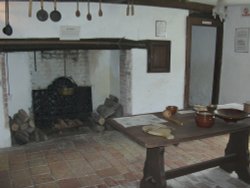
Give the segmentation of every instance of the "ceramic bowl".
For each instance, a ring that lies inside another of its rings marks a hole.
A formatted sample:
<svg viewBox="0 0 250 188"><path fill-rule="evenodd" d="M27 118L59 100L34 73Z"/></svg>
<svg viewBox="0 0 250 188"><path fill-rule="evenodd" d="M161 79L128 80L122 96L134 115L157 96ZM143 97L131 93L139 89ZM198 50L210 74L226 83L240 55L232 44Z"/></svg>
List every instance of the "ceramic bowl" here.
<svg viewBox="0 0 250 188"><path fill-rule="evenodd" d="M217 105L213 104L211 104L207 106L207 110L211 113L215 113L213 112L217 109Z"/></svg>
<svg viewBox="0 0 250 188"><path fill-rule="evenodd" d="M193 109L198 112L199 111L207 111L207 107L203 105L194 105Z"/></svg>
<svg viewBox="0 0 250 188"><path fill-rule="evenodd" d="M205 128L209 128L213 126L214 124L214 115L211 113L207 111L199 111L195 113L195 117L196 125L199 127Z"/></svg>
<svg viewBox="0 0 250 188"><path fill-rule="evenodd" d="M178 107L176 106L167 106L166 109L167 110L171 112L171 115L177 114L175 113L178 111Z"/></svg>
<svg viewBox="0 0 250 188"><path fill-rule="evenodd" d="M219 109L215 110L215 115L219 117L220 118L224 119L224 121L229 122L236 122L240 120L244 119L248 117L248 113L245 112L241 110L235 109Z"/></svg>

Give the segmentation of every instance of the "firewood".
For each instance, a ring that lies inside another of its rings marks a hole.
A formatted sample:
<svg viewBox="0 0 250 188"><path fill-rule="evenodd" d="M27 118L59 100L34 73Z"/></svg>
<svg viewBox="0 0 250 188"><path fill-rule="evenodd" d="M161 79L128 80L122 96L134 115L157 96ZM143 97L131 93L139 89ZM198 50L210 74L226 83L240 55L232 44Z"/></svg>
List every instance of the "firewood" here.
<svg viewBox="0 0 250 188"><path fill-rule="evenodd" d="M29 134L29 133L23 130L19 130L15 132L14 136L17 142L21 144L25 144L29 142L30 141Z"/></svg>
<svg viewBox="0 0 250 188"><path fill-rule="evenodd" d="M54 125L56 129L57 129L61 130L66 128L67 126L67 124L63 121L65 120L59 119L58 119L56 124Z"/></svg>
<svg viewBox="0 0 250 188"><path fill-rule="evenodd" d="M23 122L27 122L29 119L29 115L24 111L26 110L21 109L18 111L18 115Z"/></svg>
<svg viewBox="0 0 250 188"><path fill-rule="evenodd" d="M30 127L35 128L35 124L33 119L29 119L29 125Z"/></svg>
<svg viewBox="0 0 250 188"><path fill-rule="evenodd" d="M19 129L19 125L16 123L12 123L11 126L11 130L13 131L17 131Z"/></svg>
<svg viewBox="0 0 250 188"><path fill-rule="evenodd" d="M98 123L101 125L104 125L105 123L105 118L104 118L100 116L99 121L98 119Z"/></svg>
<svg viewBox="0 0 250 188"><path fill-rule="evenodd" d="M23 123L19 125L20 129L20 130L24 130L28 129L29 125L27 122L25 123Z"/></svg>
<svg viewBox="0 0 250 188"><path fill-rule="evenodd" d="M61 127L61 124L55 123L53 127L56 129L59 129L60 131Z"/></svg>
<svg viewBox="0 0 250 188"><path fill-rule="evenodd" d="M20 125L25 122L22 121L22 118L21 120L19 116L16 112L16 114L14 114L13 118L13 122L14 122L19 125Z"/></svg>
<svg viewBox="0 0 250 188"><path fill-rule="evenodd" d="M72 128L76 126L76 124L74 123L75 122L69 119L65 119L66 127L64 128Z"/></svg>
<svg viewBox="0 0 250 188"><path fill-rule="evenodd" d="M25 130L30 134L33 133L35 130L35 128L33 127L29 127Z"/></svg>
<svg viewBox="0 0 250 188"><path fill-rule="evenodd" d="M97 113L92 113L92 119L97 123L100 125L104 125L105 121L105 118L104 118L100 115Z"/></svg>
<svg viewBox="0 0 250 188"><path fill-rule="evenodd" d="M82 121L78 119L77 119L72 120L76 123L74 124L77 124L78 127L83 126L83 122Z"/></svg>

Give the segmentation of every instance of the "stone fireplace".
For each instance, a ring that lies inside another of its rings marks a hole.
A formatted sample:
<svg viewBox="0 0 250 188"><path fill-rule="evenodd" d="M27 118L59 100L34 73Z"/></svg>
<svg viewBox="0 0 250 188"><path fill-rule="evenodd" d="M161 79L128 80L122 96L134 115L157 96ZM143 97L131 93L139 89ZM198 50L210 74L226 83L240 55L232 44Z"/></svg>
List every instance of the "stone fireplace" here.
<svg viewBox="0 0 250 188"><path fill-rule="evenodd" d="M32 87L32 111L36 126L45 130L55 129L55 127L61 131L64 129L69 128L79 127L79 123L75 123L74 120L77 120L82 125L84 124L81 121L87 120L92 112L92 90L89 75L89 64L86 53L85 51L75 50L55 50L51 51L37 51L29 53L30 61L30 68Z"/></svg>
<svg viewBox="0 0 250 188"><path fill-rule="evenodd" d="M23 109L34 118L36 126L40 128L51 127L59 119L68 118L72 119L76 118L82 120L86 120L97 107L105 101L105 98L111 94L117 97L123 105L125 114L130 114L130 99L131 75L130 50L51 50L47 51L21 52L6 53L2 63L3 68L2 77L6 85L3 88L5 98L5 119L8 120L7 116L11 117L21 109ZM74 88L74 94L65 96L62 96L59 91L63 85ZM26 72L20 72L20 77L13 78L14 69L17 65L21 69L26 69ZM13 87L17 82L22 83L19 88ZM21 60L20 64L15 63L17 60ZM22 94L19 92L26 92Z"/></svg>

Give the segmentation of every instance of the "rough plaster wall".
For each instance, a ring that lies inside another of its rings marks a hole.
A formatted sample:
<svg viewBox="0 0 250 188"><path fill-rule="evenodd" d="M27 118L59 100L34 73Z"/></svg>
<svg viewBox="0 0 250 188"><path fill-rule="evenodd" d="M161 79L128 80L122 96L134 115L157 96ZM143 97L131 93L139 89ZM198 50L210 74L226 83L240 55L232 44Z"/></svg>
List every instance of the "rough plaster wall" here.
<svg viewBox="0 0 250 188"><path fill-rule="evenodd" d="M17 110L24 109L28 114L31 106L31 77L29 69L29 61L28 54L26 51L25 53L21 52L17 52L13 53L8 53L8 57L9 77L9 97L8 99L9 115L12 116L19 111Z"/></svg>
<svg viewBox="0 0 250 188"><path fill-rule="evenodd" d="M28 2L22 2L10 1L10 22L13 28L13 36L7 36L0 32L0 38L58 38L60 34L60 26L70 25L76 26L80 26L80 38L84 39L91 38L124 38L137 40L144 39L160 39L155 36L155 20L167 20L167 31L171 24L176 23L176 19L184 13L188 14L188 10L165 8L145 6L135 6L135 16L126 16L126 9L127 5L121 5L105 3L102 7L104 13L104 17L99 17L96 11L98 10L98 3L91 2L92 20L88 21L86 18L86 14L87 2L80 2L80 7L82 11L81 18L76 18L75 13L76 6L75 2L59 2L57 7L62 15L62 20L56 23L49 19L45 22L41 22L37 19L35 14L40 8L40 2L36 1L33 2L33 13L32 17L28 17L27 6L28 8ZM50 12L53 10L53 2L44 1L44 9ZM4 26L4 10L0 8L0 25ZM4 7L4 2L0 2L0 7Z"/></svg>
<svg viewBox="0 0 250 188"><path fill-rule="evenodd" d="M90 65L89 63L90 71L90 81L92 88L93 109L96 109L99 105L104 103L106 97L108 97L110 93L110 51L108 50L90 50L88 54Z"/></svg>
<svg viewBox="0 0 250 188"><path fill-rule="evenodd" d="M222 65L221 82L220 97L219 102L223 104L224 103L229 103L234 102L243 103L250 100L250 86L249 82L250 78L250 49L248 53L236 53L234 49L234 45L235 29L238 28L250 28L250 17L241 17L241 10L242 6L233 6L228 8L228 15L225 21L224 26L223 62Z"/></svg>
<svg viewBox="0 0 250 188"><path fill-rule="evenodd" d="M6 81L7 77L6 72L6 68L4 62L4 55L2 52L0 55L0 148L12 146L11 145L10 131L9 128L8 117L6 113L8 111L7 106L7 88Z"/></svg>
<svg viewBox="0 0 250 188"><path fill-rule="evenodd" d="M131 51L127 50L123 50L120 54L120 103L121 103L123 107L124 115L131 115L132 113L132 100L131 96L132 82L132 72L131 55Z"/></svg>
<svg viewBox="0 0 250 188"><path fill-rule="evenodd" d="M59 77L64 76L71 77L79 86L83 86L90 85L89 76L89 65L87 52L83 50L67 50L63 51L59 50L57 51L37 51L35 57L33 52L29 52L30 60L30 67L32 78L31 77L32 83L32 89L43 89L47 88L47 86L51 84L53 80ZM36 69L34 68L36 63ZM35 59L36 56L36 61Z"/></svg>
<svg viewBox="0 0 250 188"><path fill-rule="evenodd" d="M120 100L120 50L113 50L111 51L110 52L110 94L111 94L119 98Z"/></svg>

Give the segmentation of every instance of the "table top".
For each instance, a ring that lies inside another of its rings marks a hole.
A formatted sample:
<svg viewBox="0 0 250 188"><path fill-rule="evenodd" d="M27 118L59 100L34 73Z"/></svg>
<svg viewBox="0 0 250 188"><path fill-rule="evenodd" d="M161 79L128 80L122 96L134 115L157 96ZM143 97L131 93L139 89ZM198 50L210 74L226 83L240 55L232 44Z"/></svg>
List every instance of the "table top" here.
<svg viewBox="0 0 250 188"><path fill-rule="evenodd" d="M201 128L197 126L194 119L195 115L194 113L182 114L178 113L172 117L184 123L183 126L175 124L171 122L161 123L166 125L171 128L173 136L176 138L172 139L168 139L158 136L151 135L143 131L142 128L144 125L133 126L126 128L124 127L115 120L115 118L108 119L107 123L126 135L139 144L147 148L151 148L170 145L188 141L217 136L226 134L231 133L243 131L248 131L250 128L250 121L247 119L233 123L233 122L228 123L221 119L217 117L215 119L215 124L210 128ZM152 113L162 119L164 119L161 113Z"/></svg>

